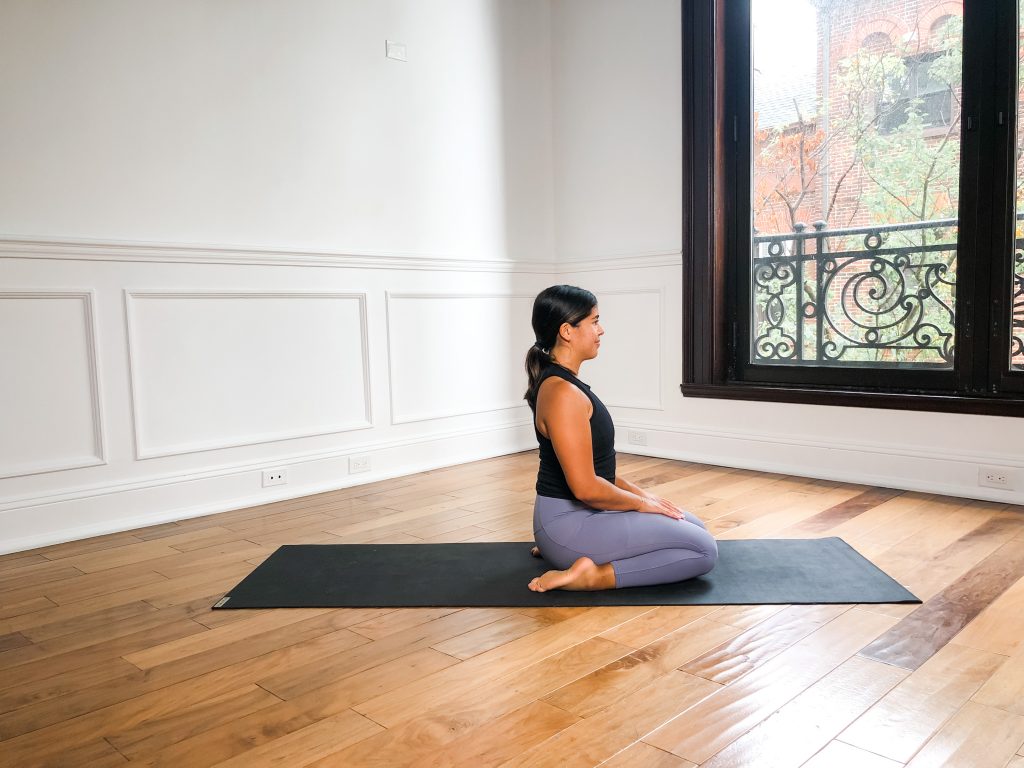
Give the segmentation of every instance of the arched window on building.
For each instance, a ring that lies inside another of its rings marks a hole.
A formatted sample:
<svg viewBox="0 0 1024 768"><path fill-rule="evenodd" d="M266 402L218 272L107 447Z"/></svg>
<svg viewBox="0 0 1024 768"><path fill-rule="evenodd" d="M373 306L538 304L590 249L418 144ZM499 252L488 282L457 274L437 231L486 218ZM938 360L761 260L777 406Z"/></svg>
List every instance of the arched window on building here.
<svg viewBox="0 0 1024 768"><path fill-rule="evenodd" d="M905 74L901 82L892 82L892 93L879 104L879 110L885 113L879 123L880 133L892 133L907 121L912 112L920 116L922 127L940 132L951 125L957 111L953 109L954 91L959 90L960 76L956 63L959 59L961 31L959 17L949 14L936 19L932 24L920 51L904 58Z"/></svg>

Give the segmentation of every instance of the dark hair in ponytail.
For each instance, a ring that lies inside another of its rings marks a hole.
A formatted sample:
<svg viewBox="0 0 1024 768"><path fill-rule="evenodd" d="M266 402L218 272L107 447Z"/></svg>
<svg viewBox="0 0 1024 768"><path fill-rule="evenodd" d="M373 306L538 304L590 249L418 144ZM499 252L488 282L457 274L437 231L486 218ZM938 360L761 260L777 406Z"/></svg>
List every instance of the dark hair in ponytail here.
<svg viewBox="0 0 1024 768"><path fill-rule="evenodd" d="M532 409L536 408L537 390L537 383L543 369L551 359L551 353L557 341L560 327L564 322L575 326L589 315L597 303L596 296L588 290L568 285L556 285L545 289L535 299L532 315L532 325L537 343L528 350L525 361L525 366L528 377L528 388L524 397Z"/></svg>

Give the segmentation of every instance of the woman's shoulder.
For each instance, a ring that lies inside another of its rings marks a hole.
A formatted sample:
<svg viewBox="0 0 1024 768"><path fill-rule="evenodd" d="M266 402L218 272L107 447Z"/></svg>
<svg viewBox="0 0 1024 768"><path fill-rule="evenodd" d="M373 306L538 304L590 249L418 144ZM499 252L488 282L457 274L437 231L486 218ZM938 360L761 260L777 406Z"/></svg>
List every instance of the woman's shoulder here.
<svg viewBox="0 0 1024 768"><path fill-rule="evenodd" d="M550 375L543 380L538 388L538 406L543 402L545 409L553 406L557 407L561 404L576 403L590 405L590 401L585 392L571 380L557 375Z"/></svg>

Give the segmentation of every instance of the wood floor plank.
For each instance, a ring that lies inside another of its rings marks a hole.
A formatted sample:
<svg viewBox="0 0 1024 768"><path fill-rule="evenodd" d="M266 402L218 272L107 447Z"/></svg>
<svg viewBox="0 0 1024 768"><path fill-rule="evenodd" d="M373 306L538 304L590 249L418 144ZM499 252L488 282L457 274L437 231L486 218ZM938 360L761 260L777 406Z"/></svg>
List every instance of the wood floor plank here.
<svg viewBox="0 0 1024 768"><path fill-rule="evenodd" d="M839 735L841 741L902 764L908 761L945 722L963 706L1004 662L1005 657L971 648L951 644L942 649L922 665Z"/></svg>
<svg viewBox="0 0 1024 768"><path fill-rule="evenodd" d="M59 699L62 708L56 711L49 707L26 713L30 706L9 714L22 717L20 722L7 722L7 716L0 717L0 741L5 753L16 764L32 764L94 738L97 732L120 733L141 723L175 715L183 709L238 688L240 681L249 681L277 673L294 665L313 664L337 656L364 640L344 630L312 637L295 637L295 642L267 653L261 653L262 648L240 649L238 655L248 657L224 667L212 662L213 670L197 674L197 666L191 658L136 674L107 686L85 690ZM9 739L5 732L16 729L21 735Z"/></svg>
<svg viewBox="0 0 1024 768"><path fill-rule="evenodd" d="M0 765L139 765L202 768L220 763L361 766L527 765L691 768L729 765L894 768L914 759L921 764L988 764L978 750L994 747L998 765L1024 768L1024 737L1015 745L1024 697L1024 508L620 453L618 474L692 509L720 538L840 536L927 601L923 606L622 606L606 608L447 608L213 611L210 606L281 545L300 543L402 543L518 541L530 547L538 450L489 459L0 557ZM927 645L934 655L912 670L873 658L880 648L924 658Z"/></svg>
<svg viewBox="0 0 1024 768"><path fill-rule="evenodd" d="M584 768L597 765L615 755L633 743L639 735L649 732L681 711L704 699L721 687L716 684L676 670L672 670L621 700L602 708L538 745L505 762L502 768L522 768L557 765L569 768Z"/></svg>
<svg viewBox="0 0 1024 768"><path fill-rule="evenodd" d="M129 765L126 758L117 752L115 748L103 739L94 739L86 743L67 747L31 763L34 768L68 768L68 766L85 766L101 768L121 768ZM0 758L5 755L0 747Z"/></svg>
<svg viewBox="0 0 1024 768"><path fill-rule="evenodd" d="M284 765L296 768L312 765L322 758L344 750L349 745L360 742L384 730L381 726L351 710L346 710L341 713L332 716L273 740L219 764L223 768L250 768L254 765Z"/></svg>
<svg viewBox="0 0 1024 768"><path fill-rule="evenodd" d="M20 632L5 634L0 636L0 653L32 644L30 639ZM0 668L2 668L3 663L0 655Z"/></svg>
<svg viewBox="0 0 1024 768"><path fill-rule="evenodd" d="M965 626L963 630L954 637L951 642L1008 656L1013 654L1020 648L1024 632L1024 575L1017 581Z"/></svg>
<svg viewBox="0 0 1024 768"><path fill-rule="evenodd" d="M139 600L99 610L93 613L23 629L22 632L35 643L41 643L74 634L75 642L84 645L90 644L90 640L83 638L90 638L99 630L101 636L113 637L117 635L107 634L111 627L121 627L123 623L143 615L155 613L158 609L144 601Z"/></svg>
<svg viewBox="0 0 1024 768"><path fill-rule="evenodd" d="M354 649L343 656L323 662L291 668L280 673L257 679L259 684L279 697L287 700L329 684L334 681L380 665L392 660L500 619L507 615L503 609L463 609L414 627L397 632L385 638L371 642Z"/></svg>
<svg viewBox="0 0 1024 768"><path fill-rule="evenodd" d="M398 687L408 682L457 663L456 659L428 648L420 650L344 678L287 701L212 728L136 758L149 765L170 768L181 766L203 768L234 757L246 751L345 711L354 704Z"/></svg>
<svg viewBox="0 0 1024 768"><path fill-rule="evenodd" d="M214 544L175 555L151 560L147 563L154 571L170 579L187 575L196 571L210 569L258 557L267 557L273 553L274 548L265 546L246 540L237 540Z"/></svg>
<svg viewBox="0 0 1024 768"><path fill-rule="evenodd" d="M205 631L202 626L187 618L163 621L138 631L60 652L60 646L56 648L42 644L15 650L10 653L28 652L16 659L17 663L4 667L0 687L4 694L19 686L29 689L36 681L44 681L54 676L68 674L72 671L101 663L111 658L118 658L121 654ZM43 652L34 652L42 645Z"/></svg>
<svg viewBox="0 0 1024 768"><path fill-rule="evenodd" d="M648 743L699 764L717 753L845 661L867 642L891 626L895 619L854 609L847 611L811 635L725 688L721 689L642 739Z"/></svg>
<svg viewBox="0 0 1024 768"><path fill-rule="evenodd" d="M134 666L118 657L112 657L43 678L15 685L4 684L4 690L0 692L0 713L6 713L20 708L38 704L70 694L78 690L104 684L116 679L121 679L135 671Z"/></svg>
<svg viewBox="0 0 1024 768"><path fill-rule="evenodd" d="M506 676L509 672L561 651L649 610L643 606L616 606L597 611L589 611L562 622L556 626L548 627L467 660L460 664L386 695L359 705L354 709L389 728L412 718L430 708L436 708L465 694L478 689L488 681ZM624 646L616 646L626 652Z"/></svg>
<svg viewBox="0 0 1024 768"><path fill-rule="evenodd" d="M267 631L303 622L309 619L324 616L330 609L294 609L294 610L263 613L252 618L176 640L171 641L123 656L124 659L139 669L149 669L246 639Z"/></svg>
<svg viewBox="0 0 1024 768"><path fill-rule="evenodd" d="M789 607L680 667L682 671L725 685L732 682L817 630L847 610L847 605L801 605Z"/></svg>
<svg viewBox="0 0 1024 768"><path fill-rule="evenodd" d="M424 536L418 532L414 535L425 543L461 543L469 541L481 535L488 533L487 529L476 526L467 526L455 530L430 536Z"/></svg>
<svg viewBox="0 0 1024 768"><path fill-rule="evenodd" d="M37 587L53 582L82 576L84 572L66 561L47 561L9 570L0 574L0 601L7 602L9 594L25 592L32 587ZM41 593L43 589L36 589L36 594Z"/></svg>
<svg viewBox="0 0 1024 768"><path fill-rule="evenodd" d="M853 497L843 501L798 523L793 532L809 534L826 532L844 523L885 502L902 495L904 491L893 489L877 487L872 487Z"/></svg>
<svg viewBox="0 0 1024 768"><path fill-rule="evenodd" d="M549 626L546 622L519 614L515 614L432 646L436 650L462 660L468 659Z"/></svg>
<svg viewBox="0 0 1024 768"><path fill-rule="evenodd" d="M739 629L707 619L701 619L619 659L549 694L544 701L581 717L589 718L673 671L708 649L737 634ZM713 687L704 687L709 692Z"/></svg>
<svg viewBox="0 0 1024 768"><path fill-rule="evenodd" d="M90 688L72 691L56 700L57 708L47 702L25 706L0 716L0 740L39 730L99 710L122 704L135 698L158 693L160 689L190 683L203 679L215 681L219 687L219 678L209 674L282 651L305 642L326 638L322 643L336 650L348 650L366 642L364 638L337 626L346 620L342 614L331 612L223 645L204 653L173 660L154 668L128 673ZM318 645L310 643L305 648L316 650ZM322 658L321 653L313 652L314 658ZM202 687L197 685L198 692L193 695L200 695Z"/></svg>
<svg viewBox="0 0 1024 768"><path fill-rule="evenodd" d="M877 507L881 514L874 516L872 510L837 528L835 532L865 556L873 560L878 556L900 546L908 548L913 555L913 544L919 537L931 535L946 536L945 521L959 509L969 506L963 500L934 497L922 499L912 494L907 494ZM854 525L863 519L865 525L860 529Z"/></svg>
<svg viewBox="0 0 1024 768"><path fill-rule="evenodd" d="M785 609L785 605L744 605L740 606L723 606L716 609L710 617L717 622L737 627L746 630L769 619Z"/></svg>
<svg viewBox="0 0 1024 768"><path fill-rule="evenodd" d="M424 624L457 612L459 608L447 607L443 608L412 608L400 609L356 623L349 625L350 630L372 640L382 639L394 633Z"/></svg>
<svg viewBox="0 0 1024 768"><path fill-rule="evenodd" d="M802 766L802 768L902 768L904 764L883 757L838 741L833 741Z"/></svg>
<svg viewBox="0 0 1024 768"><path fill-rule="evenodd" d="M167 577L146 567L138 568L133 566L117 572L97 572L44 585L45 596L59 605L66 605L92 598L115 594L132 588L166 583Z"/></svg>
<svg viewBox="0 0 1024 768"><path fill-rule="evenodd" d="M222 593L227 590L219 588L231 578L239 579L251 570L250 566L241 567L235 563L223 567L173 579L162 577L158 580L133 587L90 597L54 607L0 620L0 632L23 631L29 628L67 620L91 614L101 610L139 601L146 601L158 608L164 595L175 594L183 590L212 583L216 585L207 591L194 594L192 599L218 592Z"/></svg>
<svg viewBox="0 0 1024 768"><path fill-rule="evenodd" d="M35 597L13 602L4 602L0 601L0 627L3 626L2 620L26 615L56 607L57 604L45 597ZM11 631L10 627L6 631Z"/></svg>
<svg viewBox="0 0 1024 768"><path fill-rule="evenodd" d="M50 560L58 560L138 543L142 541L131 531L125 531L47 546L28 551L32 554L39 554Z"/></svg>
<svg viewBox="0 0 1024 768"><path fill-rule="evenodd" d="M1024 717L971 701L966 703L921 750L908 764L906 768L1003 768L1024 741Z"/></svg>
<svg viewBox="0 0 1024 768"><path fill-rule="evenodd" d="M808 494L794 491L777 496L764 503L747 506L722 517L717 517L708 522L708 528L716 537L725 539L770 537L776 533L819 512L823 509L856 495L856 489L842 488L825 494Z"/></svg>
<svg viewBox="0 0 1024 768"><path fill-rule="evenodd" d="M874 559L875 563L897 578L921 599L926 601L937 595L1013 538L1020 524L1013 516L1000 512L992 513L982 510L974 510L969 506L949 516L941 527L941 534L915 537ZM915 609L907 605L904 616Z"/></svg>
<svg viewBox="0 0 1024 768"><path fill-rule="evenodd" d="M697 768L694 764L651 746L639 740L601 764L602 768Z"/></svg>
<svg viewBox="0 0 1024 768"><path fill-rule="evenodd" d="M1019 649L1014 655L1010 657L992 673L990 677L972 697L972 701L991 707L1002 709L1008 712L1024 716L1024 650Z"/></svg>
<svg viewBox="0 0 1024 768"><path fill-rule="evenodd" d="M30 565L40 563L50 562L47 558L40 554L35 554L28 552L20 552L4 555L0 555L0 573Z"/></svg>
<svg viewBox="0 0 1024 768"><path fill-rule="evenodd" d="M449 698L447 689L438 695L444 699L425 711L421 709L400 723L375 736L345 750L324 765L333 764L356 768L360 766L406 765L441 750L463 735L544 696L551 691L594 670L621 656L627 649L602 638L590 637L496 680L493 686L485 686ZM473 663L472 659L450 669L454 671ZM403 689L397 689L394 694L399 695Z"/></svg>
<svg viewBox="0 0 1024 768"><path fill-rule="evenodd" d="M862 651L865 657L913 670L929 659L1024 573L1024 541L1013 540L1005 544L937 596L920 607Z"/></svg>
<svg viewBox="0 0 1024 768"><path fill-rule="evenodd" d="M638 649L716 612L716 606L660 606L601 634L605 638L632 648Z"/></svg>
<svg viewBox="0 0 1024 768"><path fill-rule="evenodd" d="M159 752L164 748L222 725L267 709L281 703L280 699L253 684L247 684L242 687L197 703L173 713L166 717L137 724L118 733L107 735L106 739L122 754L133 761Z"/></svg>
<svg viewBox="0 0 1024 768"><path fill-rule="evenodd" d="M534 701L483 725L445 745L441 750L421 757L409 764L409 768L453 768L460 765L493 766L503 765L524 752L556 735L578 722L580 718L541 701Z"/></svg>
<svg viewBox="0 0 1024 768"><path fill-rule="evenodd" d="M756 765L760 768L798 768L825 746L856 718L907 676L907 671L854 656L821 679L765 720L734 741L710 760L702 764L702 768L728 768L739 765Z"/></svg>
<svg viewBox="0 0 1024 768"><path fill-rule="evenodd" d="M161 541L143 541L97 552L77 555L67 558L63 561L86 573L92 573L111 569L119 566L142 562L166 555L176 555L180 553Z"/></svg>

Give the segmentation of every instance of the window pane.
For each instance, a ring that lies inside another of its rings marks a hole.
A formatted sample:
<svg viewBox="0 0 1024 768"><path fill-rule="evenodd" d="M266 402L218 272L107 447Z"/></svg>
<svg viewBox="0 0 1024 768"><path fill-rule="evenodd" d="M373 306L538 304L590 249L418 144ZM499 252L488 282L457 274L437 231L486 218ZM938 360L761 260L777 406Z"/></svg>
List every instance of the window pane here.
<svg viewBox="0 0 1024 768"><path fill-rule="evenodd" d="M1022 108L1021 89L1024 85L1024 44L1019 33L1024 24L1024 7L1019 4L1018 11L1018 105L1016 147L1016 176L1015 181L1016 197L1015 238L1013 262L1013 279L1011 283L1011 326L1009 358L1010 369L1018 371L1024 370L1024 225L1024 159L1024 112Z"/></svg>
<svg viewBox="0 0 1024 768"><path fill-rule="evenodd" d="M962 63L962 11L951 3L941 3L941 14L932 0L816 2L812 0L752 0L753 74L751 328L751 363L948 369L953 366Z"/></svg>

